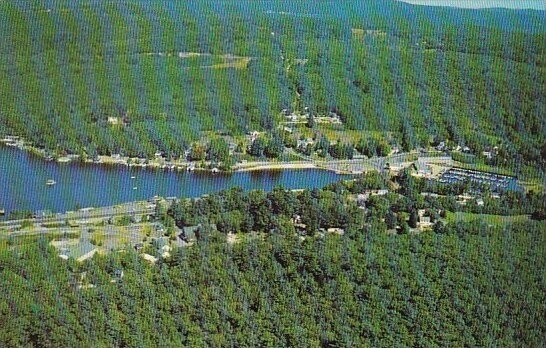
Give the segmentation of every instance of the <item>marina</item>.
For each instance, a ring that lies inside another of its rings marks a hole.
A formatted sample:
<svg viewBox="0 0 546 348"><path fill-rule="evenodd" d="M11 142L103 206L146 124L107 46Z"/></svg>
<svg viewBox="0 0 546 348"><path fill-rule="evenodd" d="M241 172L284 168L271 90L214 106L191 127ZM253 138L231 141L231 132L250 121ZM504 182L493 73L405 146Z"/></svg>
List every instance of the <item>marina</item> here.
<svg viewBox="0 0 546 348"><path fill-rule="evenodd" d="M440 183L448 184L467 183L475 185L488 187L493 192L500 192L510 190L522 190L521 186L517 183L517 178L504 175L473 170L454 167L442 174L439 178Z"/></svg>

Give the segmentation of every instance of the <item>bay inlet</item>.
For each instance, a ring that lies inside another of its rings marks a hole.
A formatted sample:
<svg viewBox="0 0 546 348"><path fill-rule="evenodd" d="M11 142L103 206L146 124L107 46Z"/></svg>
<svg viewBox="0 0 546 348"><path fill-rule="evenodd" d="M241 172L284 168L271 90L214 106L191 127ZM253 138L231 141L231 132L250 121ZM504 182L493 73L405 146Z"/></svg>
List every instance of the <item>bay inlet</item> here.
<svg viewBox="0 0 546 348"><path fill-rule="evenodd" d="M241 187L245 190L260 189L269 191L278 185L288 189L306 189L319 188L347 177L330 171L318 169L284 170L227 173L192 172L194 173L141 169L130 169L126 167L75 163L65 164L54 162L48 162L29 153L8 147L0 147L0 208L5 210L6 218L12 211L19 210L62 212L88 207L110 206L127 202L145 200L155 196L184 198L201 196L233 187ZM55 181L55 185L47 185L49 180Z"/></svg>

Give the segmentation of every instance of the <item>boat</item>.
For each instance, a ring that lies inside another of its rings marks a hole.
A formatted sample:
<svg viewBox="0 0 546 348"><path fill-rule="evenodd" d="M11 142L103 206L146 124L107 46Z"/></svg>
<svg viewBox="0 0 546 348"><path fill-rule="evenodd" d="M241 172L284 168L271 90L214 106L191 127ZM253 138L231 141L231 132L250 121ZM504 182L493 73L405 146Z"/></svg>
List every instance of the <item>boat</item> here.
<svg viewBox="0 0 546 348"><path fill-rule="evenodd" d="M131 179L135 179L137 177L135 176L131 176Z"/></svg>
<svg viewBox="0 0 546 348"><path fill-rule="evenodd" d="M4 209L0 209L0 216L6 215L5 214L5 210Z"/></svg>
<svg viewBox="0 0 546 348"><path fill-rule="evenodd" d="M133 187L133 190L137 190L137 187Z"/></svg>
<svg viewBox="0 0 546 348"><path fill-rule="evenodd" d="M48 186L52 186L56 184L56 181L52 179L48 179L46 182L47 187Z"/></svg>

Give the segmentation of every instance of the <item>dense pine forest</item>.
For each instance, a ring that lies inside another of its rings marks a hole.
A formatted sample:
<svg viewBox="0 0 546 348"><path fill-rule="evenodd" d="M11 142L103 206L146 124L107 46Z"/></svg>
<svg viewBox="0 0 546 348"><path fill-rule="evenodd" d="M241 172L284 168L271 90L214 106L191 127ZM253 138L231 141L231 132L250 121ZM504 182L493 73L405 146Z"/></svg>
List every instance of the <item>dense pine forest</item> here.
<svg viewBox="0 0 546 348"><path fill-rule="evenodd" d="M194 248L179 251L170 261L152 267L132 252L95 259L84 266L65 263L44 246L35 246L16 253L2 254L1 280L7 283L3 290L0 306L3 319L0 325L0 340L4 346L38 347L157 346L348 346L486 346L491 345L537 347L544 341L545 287L543 272L544 268L544 226L524 225L484 232L468 225L459 228L459 233L390 236L371 230L352 239L329 236L324 239L300 241L289 236L273 235L265 240L250 240L230 247L218 235ZM93 283L95 288L75 291L80 272L86 272L86 281ZM122 267L125 273L122 282L111 283L114 271Z"/></svg>
<svg viewBox="0 0 546 348"><path fill-rule="evenodd" d="M373 196L362 208L350 195L368 188L392 188L393 183L377 175L369 175L355 181L338 183L321 190L294 192L277 188L271 192L253 191L246 193L236 188L198 199L178 201L156 213L155 219L168 220L181 227L199 224L195 245L173 249L171 255L152 265L132 249L96 256L82 263L59 258L45 239L0 246L0 345L10 347L121 347L185 346L192 347L265 346L278 347L505 346L537 347L542 344L546 330L543 318L546 313L545 251L546 239L544 196L513 194L496 206L488 200L484 208L473 204L458 206L449 200L419 195L422 184L405 175L395 180L405 185L383 196ZM425 209L434 223L432 229L416 231L416 209ZM441 218L461 209L476 218L456 221ZM537 209L543 213L510 222L511 214L520 214ZM480 218L481 209L490 214L507 214ZM297 230L305 224L307 232Z"/></svg>
<svg viewBox="0 0 546 348"><path fill-rule="evenodd" d="M308 113L310 118L334 114L343 121L336 129L350 141L378 137L405 151L446 141L468 147L476 153L498 146L500 163L509 166L544 164L546 85L544 11L430 9L396 2L371 1L317 2L295 1L206 1L188 2L166 1L5 1L0 4L0 135L21 135L39 147L58 152L89 155L122 153L130 156L151 157L159 150L169 158L182 155L194 142L209 136L211 132L236 136L252 131L274 131L288 112Z"/></svg>

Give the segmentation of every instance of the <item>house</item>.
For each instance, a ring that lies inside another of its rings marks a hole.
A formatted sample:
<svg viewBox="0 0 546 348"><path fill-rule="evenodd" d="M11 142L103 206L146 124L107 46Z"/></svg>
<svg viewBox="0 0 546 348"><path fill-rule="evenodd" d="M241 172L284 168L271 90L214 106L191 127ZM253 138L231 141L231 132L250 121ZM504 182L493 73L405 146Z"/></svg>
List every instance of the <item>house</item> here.
<svg viewBox="0 0 546 348"><path fill-rule="evenodd" d="M429 216L423 216L419 218L419 220L418 224L420 228L425 228L430 227L434 224L431 221L431 217Z"/></svg>
<svg viewBox="0 0 546 348"><path fill-rule="evenodd" d="M298 118L296 114L292 113L290 114L285 114L284 117L286 118L287 122L296 122Z"/></svg>
<svg viewBox="0 0 546 348"><path fill-rule="evenodd" d="M414 163L414 167L417 172L416 174L419 176L423 176L427 177L431 175L432 175L432 169L431 165L420 159L418 161Z"/></svg>
<svg viewBox="0 0 546 348"><path fill-rule="evenodd" d="M259 137L261 133L257 131L253 131L249 133L249 138L251 142L253 142Z"/></svg>
<svg viewBox="0 0 546 348"><path fill-rule="evenodd" d="M151 255L144 253L139 255L147 261L153 264L154 263L156 263L158 259L155 257Z"/></svg>
<svg viewBox="0 0 546 348"><path fill-rule="evenodd" d="M199 230L199 226L186 226L188 227L183 227L182 231L183 232L179 234L178 238L187 243L193 242L197 240L198 230Z"/></svg>
<svg viewBox="0 0 546 348"><path fill-rule="evenodd" d="M489 151L484 151L483 150L482 155L488 159L492 159L493 157L493 153Z"/></svg>
<svg viewBox="0 0 546 348"><path fill-rule="evenodd" d="M430 227L432 227L433 224L431 220L433 220L431 218L424 209L420 209L419 211L418 209L418 227L422 229Z"/></svg>
<svg viewBox="0 0 546 348"><path fill-rule="evenodd" d="M365 193L361 194L358 194L357 197L357 205L360 207L365 207L366 202L368 199L370 195L369 193Z"/></svg>
<svg viewBox="0 0 546 348"><path fill-rule="evenodd" d="M33 216L33 217L37 219L51 217L54 215L50 210L39 210L41 211L36 211Z"/></svg>
<svg viewBox="0 0 546 348"><path fill-rule="evenodd" d="M114 277L118 279L122 279L124 276L124 271L121 269L116 269L114 272Z"/></svg>
<svg viewBox="0 0 546 348"><path fill-rule="evenodd" d="M152 244L156 249L161 250L164 246L168 246L169 244L169 238L167 237L158 237L160 238L155 238L152 240Z"/></svg>
<svg viewBox="0 0 546 348"><path fill-rule="evenodd" d="M458 195L457 198L457 202L462 205L466 205L466 202L472 199L473 199L473 197L468 195Z"/></svg>
<svg viewBox="0 0 546 348"><path fill-rule="evenodd" d="M299 224L294 224L294 226L297 232L300 233L306 233L307 231L307 225L302 223L297 223Z"/></svg>
<svg viewBox="0 0 546 348"><path fill-rule="evenodd" d="M314 145L314 143L313 139L309 138L301 140L301 139L297 141L297 147L300 147L305 148L310 145Z"/></svg>
<svg viewBox="0 0 546 348"><path fill-rule="evenodd" d="M369 194L373 196L376 195L381 195L379 196L385 195L389 193L389 190L385 189L379 189L377 190L368 190Z"/></svg>
<svg viewBox="0 0 546 348"><path fill-rule="evenodd" d="M484 200L480 198L479 198L477 199L476 200L476 205L479 206L484 206Z"/></svg>
<svg viewBox="0 0 546 348"><path fill-rule="evenodd" d="M121 124L120 123L120 121L118 117L108 117L108 123L113 126Z"/></svg>
<svg viewBox="0 0 546 348"><path fill-rule="evenodd" d="M345 230L341 228L328 228L327 231L328 233L332 233L340 235L343 235L345 232Z"/></svg>
<svg viewBox="0 0 546 348"><path fill-rule="evenodd" d="M159 250L161 254L162 259L163 258L167 258L170 257L171 254L170 253L172 249L171 246L167 245L165 245Z"/></svg>

